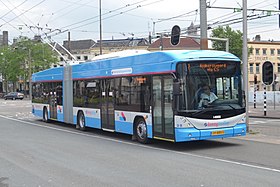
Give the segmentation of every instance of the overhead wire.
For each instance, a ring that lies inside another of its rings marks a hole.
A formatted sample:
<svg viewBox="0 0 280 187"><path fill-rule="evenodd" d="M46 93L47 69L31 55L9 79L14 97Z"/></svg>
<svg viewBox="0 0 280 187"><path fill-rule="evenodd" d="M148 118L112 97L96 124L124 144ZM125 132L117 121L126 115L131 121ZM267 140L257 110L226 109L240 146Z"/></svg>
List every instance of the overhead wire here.
<svg viewBox="0 0 280 187"><path fill-rule="evenodd" d="M29 11L43 3L43 2L47 0L43 0L41 1L28 9L23 12L12 19L7 22L10 22L14 20L23 15ZM1 28L3 26L8 23L3 23L5 24L0 25Z"/></svg>
<svg viewBox="0 0 280 187"><path fill-rule="evenodd" d="M12 12L10 9L9 11L0 17L0 19L4 18L4 17ZM28 1L29 0L26 0L24 1L15 7L19 7L24 4L24 3ZM2 0L0 0L1 3L5 5L3 6L6 6L7 7Z"/></svg>
<svg viewBox="0 0 280 187"><path fill-rule="evenodd" d="M115 9L102 14L100 15L103 16L104 16L111 13L121 10L130 6L131 6L144 2L149 0L141 0L143 1L139 1L137 2L132 4L128 4L126 5ZM69 25L61 27L61 30L65 28L73 26L79 24L95 19L99 17L99 15L96 16L82 20L75 23L73 23Z"/></svg>
<svg viewBox="0 0 280 187"><path fill-rule="evenodd" d="M134 10L142 7L157 3L165 0L161 0L153 1L153 2L142 5L138 5L137 4L141 3L142 2L149 1L147 0L143 0L132 4L129 4L123 7L115 9L112 11L107 12L101 15L104 17L101 19L102 21L110 18L118 16L123 14ZM94 18L98 18L100 16L96 16L92 18L89 18L78 23L77 23L62 27L61 30L61 32L57 33L56 33L50 36L55 36L62 33L79 28L98 22L99 20L92 21L88 23L74 27L63 30L64 28L75 25L82 23L86 21L88 21ZM136 5L136 7L129 9L125 11L119 12L115 14L105 17L104 16L113 12L118 11L125 8L132 6L132 5ZM47 34L49 34L48 32Z"/></svg>

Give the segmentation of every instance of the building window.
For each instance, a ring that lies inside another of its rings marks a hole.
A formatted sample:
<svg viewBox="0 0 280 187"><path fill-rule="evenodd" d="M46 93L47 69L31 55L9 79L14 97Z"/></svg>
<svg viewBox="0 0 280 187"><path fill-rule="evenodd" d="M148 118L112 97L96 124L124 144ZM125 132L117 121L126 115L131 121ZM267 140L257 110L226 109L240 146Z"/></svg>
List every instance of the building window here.
<svg viewBox="0 0 280 187"><path fill-rule="evenodd" d="M256 50L256 55L260 55L260 49L258 48L254 49Z"/></svg>
<svg viewBox="0 0 280 187"><path fill-rule="evenodd" d="M264 48L261 50L263 51L263 55L267 55L267 50L268 49Z"/></svg>
<svg viewBox="0 0 280 187"><path fill-rule="evenodd" d="M88 60L88 56L84 56L84 59L85 61Z"/></svg>
<svg viewBox="0 0 280 187"><path fill-rule="evenodd" d="M81 60L81 56L77 56L77 60Z"/></svg>
<svg viewBox="0 0 280 187"><path fill-rule="evenodd" d="M271 56L272 54L274 57L275 53L275 49L270 49Z"/></svg>
<svg viewBox="0 0 280 187"><path fill-rule="evenodd" d="M60 57L60 61L64 61L63 57Z"/></svg>
<svg viewBox="0 0 280 187"><path fill-rule="evenodd" d="M280 73L280 63L278 63L277 66L278 73Z"/></svg>
<svg viewBox="0 0 280 187"><path fill-rule="evenodd" d="M261 64L256 64L256 74L257 74L261 73L259 71L259 65Z"/></svg>
<svg viewBox="0 0 280 187"><path fill-rule="evenodd" d="M253 63L250 63L249 66L249 70L250 74L251 74L255 73L253 71Z"/></svg>
<svg viewBox="0 0 280 187"><path fill-rule="evenodd" d="M277 49L277 55L280 56L280 49Z"/></svg>

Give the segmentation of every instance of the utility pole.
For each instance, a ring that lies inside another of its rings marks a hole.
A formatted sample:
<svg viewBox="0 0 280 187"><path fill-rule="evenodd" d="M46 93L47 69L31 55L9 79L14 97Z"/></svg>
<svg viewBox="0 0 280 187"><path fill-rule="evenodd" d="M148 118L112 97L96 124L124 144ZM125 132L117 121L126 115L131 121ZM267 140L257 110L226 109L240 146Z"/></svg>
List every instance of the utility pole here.
<svg viewBox="0 0 280 187"><path fill-rule="evenodd" d="M28 60L29 74L29 99L32 99L32 68L31 65L32 67L31 56L31 49L28 49Z"/></svg>
<svg viewBox="0 0 280 187"><path fill-rule="evenodd" d="M100 33L100 40L99 44L100 50L100 55L102 55L102 25L101 20L102 22L101 15L101 0L99 0L99 19Z"/></svg>
<svg viewBox="0 0 280 187"><path fill-rule="evenodd" d="M69 53L72 53L71 52L71 41L70 30L68 33L68 46L67 46ZM70 54L69 54L68 57L68 58L71 62L72 58Z"/></svg>
<svg viewBox="0 0 280 187"><path fill-rule="evenodd" d="M208 45L207 32L208 27L207 26L207 19L206 6L207 8L206 4L206 0L200 0L200 31L201 35L200 42L201 49L204 50L208 49Z"/></svg>
<svg viewBox="0 0 280 187"><path fill-rule="evenodd" d="M249 99L248 94L248 57L247 40L247 0L243 0L243 40L242 55L243 67L244 85L246 110L246 116L247 132L249 132L249 116L248 111L249 109L248 102L249 104L248 99Z"/></svg>

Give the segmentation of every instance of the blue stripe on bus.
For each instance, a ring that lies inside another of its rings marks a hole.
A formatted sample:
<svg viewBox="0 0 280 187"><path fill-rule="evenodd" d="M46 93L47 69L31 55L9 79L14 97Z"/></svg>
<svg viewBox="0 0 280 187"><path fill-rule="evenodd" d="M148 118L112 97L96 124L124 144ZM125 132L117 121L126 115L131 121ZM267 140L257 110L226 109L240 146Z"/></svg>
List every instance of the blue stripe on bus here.
<svg viewBox="0 0 280 187"><path fill-rule="evenodd" d="M133 132L133 123L129 122L121 121L116 121L115 124L115 128L116 132L124 133L127 134L131 134L132 136Z"/></svg>
<svg viewBox="0 0 280 187"><path fill-rule="evenodd" d="M101 129L101 120L97 118L85 117L86 122L85 122L87 127L96 128Z"/></svg>
<svg viewBox="0 0 280 187"><path fill-rule="evenodd" d="M63 113L57 113L57 120L61 122L64 122L64 117Z"/></svg>
<svg viewBox="0 0 280 187"><path fill-rule="evenodd" d="M43 112L44 111L40 110L33 109L32 111L34 115L39 117L43 117Z"/></svg>
<svg viewBox="0 0 280 187"><path fill-rule="evenodd" d="M246 134L247 127L245 123L241 123L243 124L238 124L234 126L234 136L245 136Z"/></svg>

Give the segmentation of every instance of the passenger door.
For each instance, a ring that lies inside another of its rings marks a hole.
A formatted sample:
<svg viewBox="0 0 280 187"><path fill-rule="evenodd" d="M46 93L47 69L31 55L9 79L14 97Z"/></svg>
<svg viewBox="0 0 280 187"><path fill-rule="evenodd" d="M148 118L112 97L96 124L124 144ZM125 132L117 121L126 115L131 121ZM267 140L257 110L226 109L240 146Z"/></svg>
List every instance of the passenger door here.
<svg viewBox="0 0 280 187"><path fill-rule="evenodd" d="M174 140L174 133L173 116L172 103L172 99L173 79L171 75L166 75L164 76L154 76L153 79L153 130L155 138L163 139Z"/></svg>
<svg viewBox="0 0 280 187"><path fill-rule="evenodd" d="M115 129L115 125L114 106L114 79L107 79L101 81L101 119L102 129L107 130L113 130Z"/></svg>
<svg viewBox="0 0 280 187"><path fill-rule="evenodd" d="M50 83L50 87L49 98L50 114L50 119L52 119L56 120L57 118L57 98L56 94L55 83Z"/></svg>

